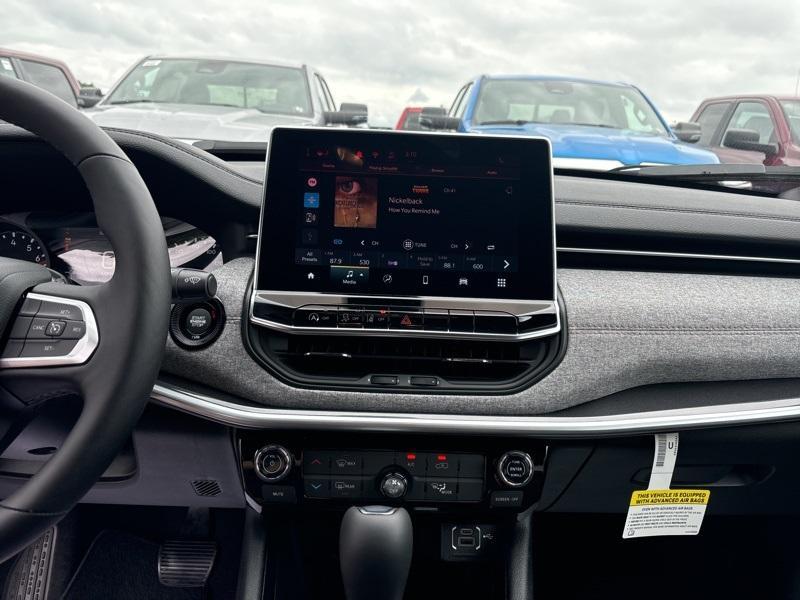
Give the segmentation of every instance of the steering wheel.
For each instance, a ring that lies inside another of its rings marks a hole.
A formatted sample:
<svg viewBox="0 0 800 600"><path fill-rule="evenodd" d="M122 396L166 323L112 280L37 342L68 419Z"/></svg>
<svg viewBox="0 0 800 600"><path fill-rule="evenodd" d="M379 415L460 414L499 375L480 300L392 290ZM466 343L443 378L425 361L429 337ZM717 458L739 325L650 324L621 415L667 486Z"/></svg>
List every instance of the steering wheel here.
<svg viewBox="0 0 800 600"><path fill-rule="evenodd" d="M92 198L99 226L115 251L115 276L103 285L82 287L51 281L51 271L34 264L0 257L0 400L0 417L9 412L9 403L24 407L77 394L84 399L81 415L57 452L11 496L0 500L0 562L11 557L64 517L102 475L131 433L148 400L159 369L167 335L170 304L170 269L163 227L147 187L132 163L113 140L89 119L48 92L11 78L0 76L0 118L32 132L60 152L78 169Z"/></svg>

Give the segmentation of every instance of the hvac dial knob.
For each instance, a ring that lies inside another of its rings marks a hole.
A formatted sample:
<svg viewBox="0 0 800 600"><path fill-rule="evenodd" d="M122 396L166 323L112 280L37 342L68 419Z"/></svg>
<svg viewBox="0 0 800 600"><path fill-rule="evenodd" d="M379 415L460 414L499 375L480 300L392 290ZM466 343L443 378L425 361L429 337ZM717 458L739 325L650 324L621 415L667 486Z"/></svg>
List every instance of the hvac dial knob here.
<svg viewBox="0 0 800 600"><path fill-rule="evenodd" d="M272 483L280 481L288 475L292 467L292 457L288 450L281 446L272 444L265 446L258 450L254 457L254 466L256 475L262 480L266 482Z"/></svg>
<svg viewBox="0 0 800 600"><path fill-rule="evenodd" d="M386 497L392 499L397 499L401 498L406 494L408 487L408 483L406 478L404 475L397 473L388 473L382 478L380 485L380 492Z"/></svg>

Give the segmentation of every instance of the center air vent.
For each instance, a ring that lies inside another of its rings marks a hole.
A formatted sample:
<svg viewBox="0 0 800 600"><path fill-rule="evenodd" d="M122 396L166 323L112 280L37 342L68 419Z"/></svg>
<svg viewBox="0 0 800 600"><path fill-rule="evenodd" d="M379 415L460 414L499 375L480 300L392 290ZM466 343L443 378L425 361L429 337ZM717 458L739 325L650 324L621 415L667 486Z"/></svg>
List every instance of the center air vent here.
<svg viewBox="0 0 800 600"><path fill-rule="evenodd" d="M405 390L429 393L511 393L542 377L555 365L565 345L563 334L521 342L410 338L286 334L251 326L246 331L254 356L288 383L303 387L323 387L327 389L368 389L375 391Z"/></svg>

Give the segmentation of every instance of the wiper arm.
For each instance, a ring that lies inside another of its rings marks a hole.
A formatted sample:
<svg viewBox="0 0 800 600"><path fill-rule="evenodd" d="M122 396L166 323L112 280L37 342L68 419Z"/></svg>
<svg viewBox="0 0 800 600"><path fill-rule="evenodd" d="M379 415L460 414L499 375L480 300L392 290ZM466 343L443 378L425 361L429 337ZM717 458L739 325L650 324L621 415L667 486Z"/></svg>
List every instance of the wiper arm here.
<svg viewBox="0 0 800 600"><path fill-rule="evenodd" d="M666 178L702 178L714 180L725 178L743 178L773 174L778 174L783 176L796 174L800 176L800 168L792 167L769 167L758 164L728 164L680 165L624 165L611 170L609 172L625 173Z"/></svg>
<svg viewBox="0 0 800 600"><path fill-rule="evenodd" d="M798 190L800 190L800 167L780 166L767 166L760 164L710 164L706 165L629 165L616 168L606 173L621 176L629 180L637 179L644 180L649 179L654 182L660 181L669 184L692 183L705 186L718 186L729 189L747 190L757 193L793 199L798 199Z"/></svg>
<svg viewBox="0 0 800 600"><path fill-rule="evenodd" d="M564 123L557 123L559 124L563 124L579 126L595 127L602 128L617 129L619 128L613 125L597 123L577 122L568 122Z"/></svg>
<svg viewBox="0 0 800 600"><path fill-rule="evenodd" d="M149 99L123 99L109 102L109 104L114 105L132 104L137 103L155 103L156 101Z"/></svg>
<svg viewBox="0 0 800 600"><path fill-rule="evenodd" d="M506 119L502 120L496 120L484 121L478 124L481 126L484 125L515 125L520 126L525 124L538 123L544 123L540 121L536 121L520 119L515 120L511 119Z"/></svg>

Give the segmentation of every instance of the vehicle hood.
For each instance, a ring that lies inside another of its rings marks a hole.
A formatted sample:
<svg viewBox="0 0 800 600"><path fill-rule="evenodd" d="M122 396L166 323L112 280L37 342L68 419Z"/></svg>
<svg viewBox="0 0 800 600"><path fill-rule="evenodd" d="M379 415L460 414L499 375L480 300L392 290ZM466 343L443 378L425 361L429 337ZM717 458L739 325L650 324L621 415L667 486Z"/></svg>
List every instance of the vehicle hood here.
<svg viewBox="0 0 800 600"><path fill-rule="evenodd" d="M313 123L313 118L263 113L255 109L239 109L227 107L178 104L158 104L143 103L120 106L102 106L82 112L102 127L112 127L153 133L190 142L205 140L237 142L266 142L272 129L279 125L303 125Z"/></svg>
<svg viewBox="0 0 800 600"><path fill-rule="evenodd" d="M585 160L608 161L608 167L653 163L660 164L715 164L720 161L714 153L685 144L675 139L658 136L638 135L627 130L565 124L524 124L526 125L480 126L471 127L469 131L478 133L546 137L551 141L554 158Z"/></svg>

